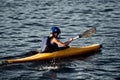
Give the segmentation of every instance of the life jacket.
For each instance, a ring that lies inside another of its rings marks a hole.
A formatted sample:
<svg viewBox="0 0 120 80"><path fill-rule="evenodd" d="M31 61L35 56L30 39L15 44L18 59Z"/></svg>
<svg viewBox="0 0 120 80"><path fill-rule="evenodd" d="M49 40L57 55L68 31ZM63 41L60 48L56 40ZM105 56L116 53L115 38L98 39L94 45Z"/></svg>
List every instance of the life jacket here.
<svg viewBox="0 0 120 80"><path fill-rule="evenodd" d="M56 44L51 44L51 39L52 41L53 37L52 37L47 36L43 37L41 44L41 51L42 53L47 52L52 52L58 50L58 45Z"/></svg>

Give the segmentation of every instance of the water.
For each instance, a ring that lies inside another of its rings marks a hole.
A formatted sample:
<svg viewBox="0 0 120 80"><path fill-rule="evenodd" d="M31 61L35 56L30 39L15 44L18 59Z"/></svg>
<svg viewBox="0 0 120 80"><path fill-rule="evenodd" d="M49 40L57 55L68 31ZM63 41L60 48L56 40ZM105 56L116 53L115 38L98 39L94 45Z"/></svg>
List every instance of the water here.
<svg viewBox="0 0 120 80"><path fill-rule="evenodd" d="M27 52L38 49L40 49L40 44L41 40L44 35L49 35L51 26L60 26L62 32L61 36L63 41L67 40L69 37L73 37L79 34L92 27L96 27L97 31L97 33L93 36L89 38L85 39L79 39L74 41L69 45L74 46L78 46L89 45L95 43L99 43L103 45L102 50L99 54L92 56L85 60L78 60L58 62L53 61L49 63L44 62L34 63L29 63L15 64L3 66L0 67L0 80L65 80L116 80L120 79L120 56L119 52L120 46L120 37L119 39L120 33L120 1L118 0L0 0L0 60L7 59L23 57L25 57Z"/></svg>

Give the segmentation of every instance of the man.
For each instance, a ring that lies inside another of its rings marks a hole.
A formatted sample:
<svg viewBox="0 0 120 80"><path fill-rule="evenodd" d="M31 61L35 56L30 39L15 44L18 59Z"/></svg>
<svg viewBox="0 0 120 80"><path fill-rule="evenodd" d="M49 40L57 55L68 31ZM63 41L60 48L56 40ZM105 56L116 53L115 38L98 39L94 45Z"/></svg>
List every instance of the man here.
<svg viewBox="0 0 120 80"><path fill-rule="evenodd" d="M58 37L61 32L61 30L57 27L52 27L51 30L50 36L45 39L45 37L42 41L42 43L41 48L42 52L51 52L63 49L68 47L68 46L71 42L73 39L74 38L70 38L68 41L64 42L61 42L58 38ZM59 48L59 46L60 46L60 47Z"/></svg>

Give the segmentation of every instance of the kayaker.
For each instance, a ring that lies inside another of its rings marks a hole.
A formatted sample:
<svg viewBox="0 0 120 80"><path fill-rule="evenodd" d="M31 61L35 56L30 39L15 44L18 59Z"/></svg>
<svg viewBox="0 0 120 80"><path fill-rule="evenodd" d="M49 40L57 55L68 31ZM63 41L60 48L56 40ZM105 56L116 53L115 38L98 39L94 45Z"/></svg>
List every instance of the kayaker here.
<svg viewBox="0 0 120 80"><path fill-rule="evenodd" d="M42 41L41 50L41 52L52 52L58 50L65 49L63 48L68 48L69 45L73 39L74 38L70 38L68 41L64 42L61 42L58 38L58 37L61 32L61 30L57 27L52 27L51 30L50 36L44 37Z"/></svg>

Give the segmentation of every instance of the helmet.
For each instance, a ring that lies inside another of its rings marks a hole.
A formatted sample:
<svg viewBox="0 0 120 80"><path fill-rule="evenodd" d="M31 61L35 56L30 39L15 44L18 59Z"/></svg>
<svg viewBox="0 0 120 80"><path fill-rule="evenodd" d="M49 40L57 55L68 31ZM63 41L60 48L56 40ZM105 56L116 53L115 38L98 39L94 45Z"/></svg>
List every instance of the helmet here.
<svg viewBox="0 0 120 80"><path fill-rule="evenodd" d="M61 33L61 30L57 27L52 27L51 29L52 33Z"/></svg>

